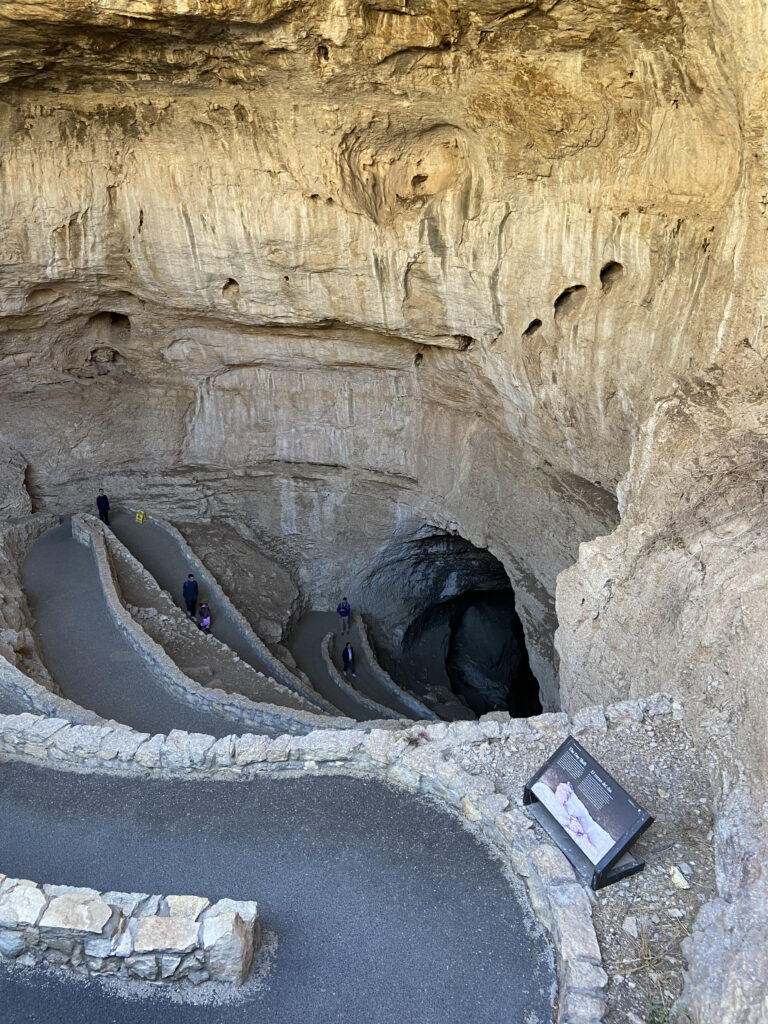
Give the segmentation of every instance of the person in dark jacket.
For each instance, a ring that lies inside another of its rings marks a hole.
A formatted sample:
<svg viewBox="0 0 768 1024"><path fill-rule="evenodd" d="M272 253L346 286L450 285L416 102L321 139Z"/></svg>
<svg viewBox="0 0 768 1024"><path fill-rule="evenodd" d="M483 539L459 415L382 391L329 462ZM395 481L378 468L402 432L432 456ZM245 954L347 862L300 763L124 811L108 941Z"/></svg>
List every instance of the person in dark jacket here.
<svg viewBox="0 0 768 1024"><path fill-rule="evenodd" d="M193 574L189 574L187 579L183 587L183 595L187 610L187 615L194 618L198 597L198 584Z"/></svg>
<svg viewBox="0 0 768 1024"><path fill-rule="evenodd" d="M103 489L100 488L96 501L100 520L109 526L109 513L110 505L109 500Z"/></svg>
<svg viewBox="0 0 768 1024"><path fill-rule="evenodd" d="M343 670L345 677L351 670L352 677L356 679L356 674L354 668L354 654L350 643L348 642L343 650L342 655Z"/></svg>

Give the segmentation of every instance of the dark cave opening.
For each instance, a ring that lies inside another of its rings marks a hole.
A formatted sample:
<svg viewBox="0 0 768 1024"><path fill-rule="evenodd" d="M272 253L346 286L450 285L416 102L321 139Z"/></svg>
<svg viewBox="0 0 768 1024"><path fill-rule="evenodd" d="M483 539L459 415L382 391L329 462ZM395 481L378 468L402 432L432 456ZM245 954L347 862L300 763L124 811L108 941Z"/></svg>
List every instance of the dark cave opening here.
<svg viewBox="0 0 768 1024"><path fill-rule="evenodd" d="M476 716L496 711L508 711L512 717L526 717L541 713L538 684L530 668L523 628L515 609L514 592L509 584L501 590L471 590L427 608L408 629L404 638L399 669L408 667L406 674L413 687L421 678L428 686L443 676L457 700Z"/></svg>
<svg viewBox="0 0 768 1024"><path fill-rule="evenodd" d="M462 538L429 528L427 535L393 542L369 580L380 594L387 594L387 609L378 609L376 634L379 657L392 676L446 718L470 718L495 711L506 711L514 717L528 717L542 712L538 683L530 668L523 627L516 610L514 592L502 564L488 551L478 548ZM391 631L384 623L398 621L401 628Z"/></svg>

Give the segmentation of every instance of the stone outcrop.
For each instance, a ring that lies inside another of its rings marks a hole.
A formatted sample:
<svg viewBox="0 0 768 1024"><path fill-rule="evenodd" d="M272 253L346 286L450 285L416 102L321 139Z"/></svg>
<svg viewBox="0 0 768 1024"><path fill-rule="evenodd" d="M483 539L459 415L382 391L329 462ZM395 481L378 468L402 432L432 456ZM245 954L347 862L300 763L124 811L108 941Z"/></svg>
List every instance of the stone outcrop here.
<svg viewBox="0 0 768 1024"><path fill-rule="evenodd" d="M652 690L661 676L690 711L690 721L708 760L719 807L718 884L722 897L701 918L687 947L692 972L686 997L704 1020L759 1021L765 1011L764 952L768 945L768 917L765 900L768 858L765 789L768 778L764 680L768 662L766 599L768 595L768 551L766 547L765 464L761 406L763 386L719 373L693 384L678 387L660 401L645 429L621 496L622 525L611 535L581 546L579 561L559 578L557 646L561 653L563 700L573 709L593 702L598 694L639 696ZM726 435L734 448L722 446ZM744 362L752 362L745 345Z"/></svg>

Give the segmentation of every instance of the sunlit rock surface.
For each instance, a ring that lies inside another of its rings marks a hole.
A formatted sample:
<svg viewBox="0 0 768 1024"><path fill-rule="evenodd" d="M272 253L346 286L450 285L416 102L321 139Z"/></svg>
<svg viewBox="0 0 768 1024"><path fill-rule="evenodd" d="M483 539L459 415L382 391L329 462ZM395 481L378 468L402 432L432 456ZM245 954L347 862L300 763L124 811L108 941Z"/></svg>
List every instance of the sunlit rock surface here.
<svg viewBox="0 0 768 1024"><path fill-rule="evenodd" d="M477 2L216 1L4 2L0 17L0 419L12 487L22 479L36 509L91 507L97 486L172 514L224 515L285 547L308 601L327 606L341 584L355 602L372 565L393 539L428 525L459 535L499 557L510 577L544 708L569 707L665 689L683 697L701 745L711 745L714 778L724 799L737 786L759 815L768 773L765 719L766 621L766 262L766 8L759 0ZM24 514L23 496L6 507L6 514Z"/></svg>

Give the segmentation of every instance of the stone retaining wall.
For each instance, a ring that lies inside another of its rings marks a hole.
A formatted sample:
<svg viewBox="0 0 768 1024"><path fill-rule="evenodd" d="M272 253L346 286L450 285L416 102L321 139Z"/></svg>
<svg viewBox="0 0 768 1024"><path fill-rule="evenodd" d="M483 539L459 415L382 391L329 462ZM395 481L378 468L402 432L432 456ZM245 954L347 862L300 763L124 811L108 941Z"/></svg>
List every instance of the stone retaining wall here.
<svg viewBox="0 0 768 1024"><path fill-rule="evenodd" d="M398 686L380 664L371 646L366 623L361 614L354 609L351 614L353 622L357 629L360 647L363 655L372 673L380 684L394 697L408 707L415 716L422 720L438 721L440 717L414 696Z"/></svg>
<svg viewBox="0 0 768 1024"><path fill-rule="evenodd" d="M352 701L361 706L364 711L384 719L399 720L402 716L391 708L385 706L368 697L349 684L334 662L331 653L330 648L335 635L331 632L326 634L321 643L320 651L323 662L327 671L334 681L335 685Z"/></svg>
<svg viewBox="0 0 768 1024"><path fill-rule="evenodd" d="M217 740L210 736L174 731L167 736L140 734L124 726L101 728L27 716L0 716L0 757L74 771L112 773L133 777L244 780L264 775L279 777L340 774L386 782L437 799L442 807L460 817L498 854L513 873L524 879L535 916L551 937L557 954L558 993L557 1024L599 1024L604 1011L606 978L592 922L590 892L576 878L568 860L535 828L533 819L485 778L467 774L451 757L451 751L465 744L499 739L516 747L547 734L555 748L569 729L576 735L596 725L609 729L666 715L682 718L680 707L663 695L597 709L586 708L571 720L564 714L548 714L520 721L504 715L488 715L478 722L420 723L393 730L325 730L301 736L230 736Z"/></svg>
<svg viewBox="0 0 768 1024"><path fill-rule="evenodd" d="M31 676L43 687L55 693L57 688L42 662L31 629L31 616L22 585L23 566L30 548L41 535L59 523L58 517L50 514L36 514L20 521L2 525L0 529L0 654L8 662Z"/></svg>
<svg viewBox="0 0 768 1024"><path fill-rule="evenodd" d="M49 690L22 672L0 654L0 692L8 695L13 701L33 714L50 716L76 723L100 725L116 724L81 706Z"/></svg>
<svg viewBox="0 0 768 1024"><path fill-rule="evenodd" d="M37 883L0 874L0 955L27 967L42 964L65 967L84 975L117 975L131 979L159 983L223 981L241 984L247 979L254 953L262 941L256 902L224 899L212 904L206 897L183 895L158 896L139 893L101 892L91 889Z"/></svg>
<svg viewBox="0 0 768 1024"><path fill-rule="evenodd" d="M327 715L264 703L256 703L238 693L227 693L219 688L203 686L183 673L166 653L131 616L121 599L107 551L103 525L93 517L80 514L72 517L72 534L77 541L90 549L95 560L106 605L118 629L148 666L159 686L198 710L223 716L231 721L233 726L274 735L297 734L324 728L353 728L359 725L354 719Z"/></svg>

